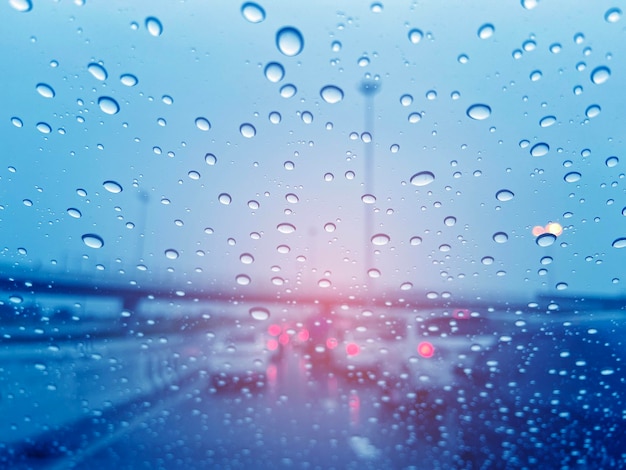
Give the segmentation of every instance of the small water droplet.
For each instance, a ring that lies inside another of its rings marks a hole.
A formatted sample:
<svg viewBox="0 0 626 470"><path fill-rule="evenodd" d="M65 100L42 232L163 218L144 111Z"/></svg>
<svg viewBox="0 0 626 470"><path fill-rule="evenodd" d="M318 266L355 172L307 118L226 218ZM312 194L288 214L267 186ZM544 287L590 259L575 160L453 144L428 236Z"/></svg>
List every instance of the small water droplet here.
<svg viewBox="0 0 626 470"><path fill-rule="evenodd" d="M255 3L251 2L247 2L242 5L241 9L241 13L244 18L251 23L259 23L265 20L266 15L265 10L259 5Z"/></svg>
<svg viewBox="0 0 626 470"><path fill-rule="evenodd" d="M497 192L495 198L496 196L496 199L502 202L510 201L514 198L514 194L511 190L504 189Z"/></svg>
<svg viewBox="0 0 626 470"><path fill-rule="evenodd" d="M284 78L285 73L284 68L280 63L276 62L271 62L266 65L264 71L265 77L271 82L276 83L280 81Z"/></svg>
<svg viewBox="0 0 626 470"><path fill-rule="evenodd" d="M304 46L304 40L302 35L298 29L288 26L290 27L284 27L279 30L276 35L276 45L281 53L287 56L292 57L300 54Z"/></svg>
<svg viewBox="0 0 626 470"><path fill-rule="evenodd" d="M421 245L422 241L422 238L418 236L415 236L410 239L410 245L414 246Z"/></svg>
<svg viewBox="0 0 626 470"><path fill-rule="evenodd" d="M529 77L531 81L539 81L542 77L542 73L540 70L536 70L532 72L531 73Z"/></svg>
<svg viewBox="0 0 626 470"><path fill-rule="evenodd" d="M591 81L595 84L598 85L605 83L610 77L612 71L608 67L604 66L600 66L593 69L590 76Z"/></svg>
<svg viewBox="0 0 626 470"><path fill-rule="evenodd" d="M296 231L296 227L294 225L287 223L282 223L278 225L277 226L277 230L281 233L286 234L290 234Z"/></svg>
<svg viewBox="0 0 626 470"><path fill-rule="evenodd" d="M408 94L405 94L400 97L400 102L402 106L407 107L411 105L413 101L413 99L412 95Z"/></svg>
<svg viewBox="0 0 626 470"><path fill-rule="evenodd" d="M275 111L272 112L271 111L268 117L270 122L270 123L275 124L275 125L280 123L282 119L282 117L280 113Z"/></svg>
<svg viewBox="0 0 626 470"><path fill-rule="evenodd" d="M589 119L597 117L600 113L602 108L598 105L594 104L595 105L591 105L586 109L585 114Z"/></svg>
<svg viewBox="0 0 626 470"><path fill-rule="evenodd" d="M244 253L240 255L240 259L241 263L248 265L253 263L254 262L254 258L252 254L248 253Z"/></svg>
<svg viewBox="0 0 626 470"><path fill-rule="evenodd" d="M578 182L581 178L582 177L581 173L577 172L569 172L564 176L564 180L569 183L571 183Z"/></svg>
<svg viewBox="0 0 626 470"><path fill-rule="evenodd" d="M361 198L362 202L363 202L366 204L373 204L376 202L376 198L374 195L370 194L364 194Z"/></svg>
<svg viewBox="0 0 626 470"><path fill-rule="evenodd" d="M55 92L51 86L47 84L43 83L40 83L36 85L36 90L42 97L47 98L52 98L55 96Z"/></svg>
<svg viewBox="0 0 626 470"><path fill-rule="evenodd" d="M303 113L302 111L301 117L302 121L306 124L311 124L313 121L313 117L312 113L308 111L304 111Z"/></svg>
<svg viewBox="0 0 626 470"><path fill-rule="evenodd" d="M117 114L119 112L120 108L116 100L110 97L103 96L98 99L98 104L101 110L105 113L111 115Z"/></svg>
<svg viewBox="0 0 626 470"><path fill-rule="evenodd" d="M419 29L414 28L416 29L411 29L408 34L408 38L412 44L418 44L423 38L423 32Z"/></svg>
<svg viewBox="0 0 626 470"><path fill-rule="evenodd" d="M217 159L215 155L211 153L207 153L205 156L205 160L206 164L213 166L214 165L217 163Z"/></svg>
<svg viewBox="0 0 626 470"><path fill-rule="evenodd" d="M542 247L547 247L551 245L555 242L557 237L554 234L550 233L543 233L536 238L536 244Z"/></svg>
<svg viewBox="0 0 626 470"><path fill-rule="evenodd" d="M618 238L613 241L612 246L615 248L626 248L626 238Z"/></svg>
<svg viewBox="0 0 626 470"><path fill-rule="evenodd" d="M390 242L390 238L387 234L381 233L380 233L371 237L371 243L374 245L378 246L382 246L386 245Z"/></svg>
<svg viewBox="0 0 626 470"><path fill-rule="evenodd" d="M611 156L607 158L605 162L605 165L610 168L615 167L619 162L619 158L616 156Z"/></svg>
<svg viewBox="0 0 626 470"><path fill-rule="evenodd" d="M20 118L16 117L12 117L11 120L12 124L16 127L19 128L23 127L23 122Z"/></svg>
<svg viewBox="0 0 626 470"><path fill-rule="evenodd" d="M285 197L287 201L288 202L294 204L299 202L299 199L297 195L292 193L288 193Z"/></svg>
<svg viewBox="0 0 626 470"><path fill-rule="evenodd" d="M449 227L451 227L455 225L457 220L456 218L452 216L449 216L444 219L444 224Z"/></svg>
<svg viewBox="0 0 626 470"><path fill-rule="evenodd" d="M324 230L329 233L331 233L335 231L336 229L336 225L333 223L326 223L324 226Z"/></svg>
<svg viewBox="0 0 626 470"><path fill-rule="evenodd" d="M556 290L565 290L569 287L567 283L563 282L560 282L556 284Z"/></svg>
<svg viewBox="0 0 626 470"><path fill-rule="evenodd" d="M252 210L256 210L260 208L260 204L258 201L254 200L250 200L247 204L250 209Z"/></svg>
<svg viewBox="0 0 626 470"><path fill-rule="evenodd" d="M163 28L162 24L158 18L154 17L147 17L145 21L145 26L151 36L158 37L163 33Z"/></svg>
<svg viewBox="0 0 626 470"><path fill-rule="evenodd" d="M546 116L541 119L539 123L541 127L546 128L551 126L556 123L556 117L551 115L550 116Z"/></svg>
<svg viewBox="0 0 626 470"><path fill-rule="evenodd" d="M179 254L177 250L173 249L166 249L164 253L166 258L172 260L179 258Z"/></svg>
<svg viewBox="0 0 626 470"><path fill-rule="evenodd" d="M550 148L548 144L541 142L543 143L538 143L533 146L530 150L530 154L534 157L540 157L544 156L549 152Z"/></svg>
<svg viewBox="0 0 626 470"><path fill-rule="evenodd" d="M494 262L494 258L490 256L486 256L481 259L481 263L484 265L492 265Z"/></svg>
<svg viewBox="0 0 626 470"><path fill-rule="evenodd" d="M414 124L419 122L420 120L421 122L422 117L421 113L417 112L412 112L414 113L409 114L408 119L409 123Z"/></svg>
<svg viewBox="0 0 626 470"><path fill-rule="evenodd" d="M245 123L240 126L240 132L243 137L248 138L253 138L256 134L256 129L252 124L248 123Z"/></svg>
<svg viewBox="0 0 626 470"><path fill-rule="evenodd" d="M497 243L501 243L499 244L506 243L508 240L508 235L504 232L497 232L493 234L493 240Z"/></svg>
<svg viewBox="0 0 626 470"><path fill-rule="evenodd" d="M466 113L469 118L476 120L484 120L488 118L491 113L491 109L488 105L484 104L474 104L468 108Z"/></svg>
<svg viewBox="0 0 626 470"><path fill-rule="evenodd" d="M381 276L381 272L377 269L374 268L370 269L369 269L367 273L369 278L378 278Z"/></svg>
<svg viewBox="0 0 626 470"><path fill-rule="evenodd" d="M210 122L205 118L203 117L197 117L195 120L195 124L198 129L202 131L206 131L210 130L211 126Z"/></svg>
<svg viewBox="0 0 626 470"><path fill-rule="evenodd" d="M270 317L270 312L268 309L261 307L254 307L250 308L249 313L250 317L258 321L264 321L269 319Z"/></svg>
<svg viewBox="0 0 626 470"><path fill-rule="evenodd" d="M335 104L343 100L344 94L340 88L333 85L327 85L320 90L320 95L324 101L330 104Z"/></svg>
<svg viewBox="0 0 626 470"><path fill-rule="evenodd" d="M87 68L91 75L98 80L103 81L107 79L108 78L108 74L105 68L100 64L93 62L88 64Z"/></svg>
<svg viewBox="0 0 626 470"><path fill-rule="evenodd" d="M138 80L137 77L131 74L124 74L120 76L120 80L122 84L128 87L132 87L138 84Z"/></svg>
<svg viewBox="0 0 626 470"><path fill-rule="evenodd" d="M36 127L38 131L44 134L48 134L51 133L52 129L47 123L43 122L40 122L36 124Z"/></svg>
<svg viewBox="0 0 626 470"><path fill-rule="evenodd" d="M413 283L409 282L405 282L400 285L400 290L404 291L411 290L413 287Z"/></svg>
<svg viewBox="0 0 626 470"><path fill-rule="evenodd" d="M435 176L432 172L428 171L423 171L415 174L411 177L410 182L411 184L419 187L424 186L430 184L435 180Z"/></svg>
<svg viewBox="0 0 626 470"><path fill-rule="evenodd" d="M9 0L9 4L16 10L20 12L28 12L32 10L32 4L31 0Z"/></svg>
<svg viewBox="0 0 626 470"><path fill-rule="evenodd" d="M332 286L332 282L328 279L327 279L323 278L325 279L320 279L318 282L318 286L322 288L328 288Z"/></svg>
<svg viewBox="0 0 626 470"><path fill-rule="evenodd" d="M297 88L292 84L287 84L280 88L280 96L286 99L293 97L297 92Z"/></svg>
<svg viewBox="0 0 626 470"><path fill-rule="evenodd" d="M220 193L218 197L218 201L222 204L227 205L231 204L232 200L231 196L227 193Z"/></svg>
<svg viewBox="0 0 626 470"><path fill-rule="evenodd" d="M236 280L237 284L244 286L246 286L250 284L251 282L251 278L247 275L244 274L240 274L236 276Z"/></svg>
<svg viewBox="0 0 626 470"><path fill-rule="evenodd" d="M96 234L85 234L82 236L82 240L85 245L91 248L98 249L102 247L103 247L104 243L103 239L98 235Z"/></svg>
<svg viewBox="0 0 626 470"><path fill-rule="evenodd" d="M521 2L522 7L528 10L531 10L535 8L539 2L539 0L521 0L520 4Z"/></svg>
<svg viewBox="0 0 626 470"><path fill-rule="evenodd" d="M116 194L122 192L123 188L120 184L116 182L111 180L108 180L103 182L104 187L108 192Z"/></svg>
<svg viewBox="0 0 626 470"><path fill-rule="evenodd" d="M488 23L487 23L483 25L478 29L477 34L480 39L487 39L493 36L494 32L495 32L495 28L492 24Z"/></svg>
<svg viewBox="0 0 626 470"><path fill-rule="evenodd" d="M621 19L622 13L621 9L620 9L616 7L615 8L611 8L607 10L604 16L605 21L609 22L610 23L615 23L619 21Z"/></svg>
<svg viewBox="0 0 626 470"><path fill-rule="evenodd" d="M67 211L68 215L69 215L74 218L79 218L83 215L82 214L79 209L73 208L68 208Z"/></svg>

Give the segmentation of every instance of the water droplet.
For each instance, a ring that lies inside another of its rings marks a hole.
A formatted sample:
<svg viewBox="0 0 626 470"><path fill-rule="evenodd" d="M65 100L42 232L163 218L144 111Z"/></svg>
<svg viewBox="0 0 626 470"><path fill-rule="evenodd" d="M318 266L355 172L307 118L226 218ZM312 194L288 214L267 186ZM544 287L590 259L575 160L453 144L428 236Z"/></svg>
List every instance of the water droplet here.
<svg viewBox="0 0 626 470"><path fill-rule="evenodd" d="M324 224L324 230L329 233L331 233L335 231L336 229L336 225L333 223L329 223L331 222Z"/></svg>
<svg viewBox="0 0 626 470"><path fill-rule="evenodd" d="M40 122L36 124L36 127L38 131L44 134L48 134L51 133L52 129L47 123L43 122Z"/></svg>
<svg viewBox="0 0 626 470"><path fill-rule="evenodd" d="M36 85L36 90L42 97L47 98L52 98L55 96L55 92L51 86L44 83L40 83Z"/></svg>
<svg viewBox="0 0 626 470"><path fill-rule="evenodd" d="M167 105L172 105L174 101L172 97L168 95L163 95L162 98L162 102Z"/></svg>
<svg viewBox="0 0 626 470"><path fill-rule="evenodd" d="M103 247L104 243L103 239L98 235L94 234L85 234L82 236L82 240L85 245L91 248L98 249L102 247Z"/></svg>
<svg viewBox="0 0 626 470"><path fill-rule="evenodd" d="M292 84L287 84L280 88L280 96L286 99L293 97L297 92L297 88Z"/></svg>
<svg viewBox="0 0 626 470"><path fill-rule="evenodd" d="M120 109L118 104L116 100L110 97L103 96L98 99L98 104L101 110L105 113L111 115L117 114Z"/></svg>
<svg viewBox="0 0 626 470"><path fill-rule="evenodd" d="M23 127L23 122L20 118L16 117L12 117L11 120L12 124L16 127L19 128Z"/></svg>
<svg viewBox="0 0 626 470"><path fill-rule="evenodd" d="M613 241L612 246L615 248L626 248L626 238L618 238Z"/></svg>
<svg viewBox="0 0 626 470"><path fill-rule="evenodd" d="M464 54L460 54L457 58L457 61L462 64L466 64L469 62L469 58L468 55Z"/></svg>
<svg viewBox="0 0 626 470"><path fill-rule="evenodd" d="M32 10L32 4L31 0L9 0L10 5L16 10L20 12L28 12Z"/></svg>
<svg viewBox="0 0 626 470"><path fill-rule="evenodd" d="M375 2L370 5L370 11L373 13L381 13L383 10L383 4L379 2Z"/></svg>
<svg viewBox="0 0 626 470"><path fill-rule="evenodd" d="M367 271L368 276L371 278L378 278L381 276L381 272L377 269L373 268Z"/></svg>
<svg viewBox="0 0 626 470"><path fill-rule="evenodd" d="M282 223L278 225L277 226L277 230L281 233L286 234L290 234L296 231L296 227L294 225L287 223Z"/></svg>
<svg viewBox="0 0 626 470"><path fill-rule="evenodd" d="M551 126L556 123L556 117L551 115L542 118L539 123L541 127L546 128Z"/></svg>
<svg viewBox="0 0 626 470"><path fill-rule="evenodd" d="M501 243L499 244L506 243L508 240L508 235L504 232L497 232L493 234L493 240L497 243Z"/></svg>
<svg viewBox="0 0 626 470"><path fill-rule="evenodd" d="M397 144L392 144L390 147L391 154L392 153L396 153L400 150L400 146Z"/></svg>
<svg viewBox="0 0 626 470"><path fill-rule="evenodd" d="M132 87L138 84L138 80L137 77L131 74L124 74L120 76L120 80L122 84L128 87Z"/></svg>
<svg viewBox="0 0 626 470"><path fill-rule="evenodd" d="M285 72L283 67L280 63L276 62L271 62L266 65L264 71L265 77L271 82L276 83L280 81L284 78Z"/></svg>
<svg viewBox="0 0 626 470"><path fill-rule="evenodd" d="M114 181L110 180L106 181L104 181L103 184L104 187L108 192L116 194L122 192L123 188L120 184Z"/></svg>
<svg viewBox="0 0 626 470"><path fill-rule="evenodd" d="M313 121L313 114L308 111L304 111L303 113L302 111L301 117L302 121L306 124L311 124Z"/></svg>
<svg viewBox="0 0 626 470"><path fill-rule="evenodd" d="M435 176L432 172L428 171L423 171L415 174L411 177L410 182L412 184L419 187L424 186L430 184L435 180Z"/></svg>
<svg viewBox="0 0 626 470"><path fill-rule="evenodd" d="M256 134L256 130L254 126L249 123L245 123L240 126L240 132L243 137L248 138L253 138Z"/></svg>
<svg viewBox="0 0 626 470"><path fill-rule="evenodd" d="M211 126L210 122L205 118L203 117L197 117L195 120L195 124L198 129L202 131L206 131L210 130Z"/></svg>
<svg viewBox="0 0 626 470"><path fill-rule="evenodd" d="M376 198L374 195L370 194L364 194L361 198L362 202L363 202L366 204L373 204L376 202Z"/></svg>
<svg viewBox="0 0 626 470"><path fill-rule="evenodd" d="M261 307L254 307L250 308L249 313L250 317L258 321L264 321L270 318L270 312L268 309Z"/></svg>
<svg viewBox="0 0 626 470"><path fill-rule="evenodd" d="M494 262L494 258L490 256L486 256L481 259L481 263L484 265L492 265Z"/></svg>
<svg viewBox="0 0 626 470"><path fill-rule="evenodd" d="M621 9L617 8L612 8L608 10L607 10L604 16L605 21L609 22L610 23L615 23L621 19L622 13Z"/></svg>
<svg viewBox="0 0 626 470"><path fill-rule="evenodd" d="M324 101L330 104L335 104L343 100L344 94L342 90L338 87L331 85L327 85L320 90L320 95Z"/></svg>
<svg viewBox="0 0 626 470"><path fill-rule="evenodd" d="M265 20L266 15L265 10L259 5L255 3L251 2L247 2L242 5L241 9L241 13L244 18L248 21L252 23L259 23Z"/></svg>
<svg viewBox="0 0 626 470"><path fill-rule="evenodd" d="M531 10L535 8L539 2L539 0L521 0L520 4L521 2L522 7L528 10Z"/></svg>
<svg viewBox="0 0 626 470"><path fill-rule="evenodd" d="M73 208L68 208L67 211L68 215L69 215L74 218L79 218L83 215L82 214L79 209Z"/></svg>
<svg viewBox="0 0 626 470"><path fill-rule="evenodd" d="M491 113L491 109L488 105L482 104L474 104L468 108L466 113L469 118L476 120L484 120L488 118Z"/></svg>
<svg viewBox="0 0 626 470"><path fill-rule="evenodd" d="M569 183L572 183L577 182L581 179L582 175L578 172L569 172L564 176L564 180Z"/></svg>
<svg viewBox="0 0 626 470"><path fill-rule="evenodd" d="M594 84L599 85L605 83L610 77L611 71L608 67L604 66L599 66L594 69L591 73L590 78Z"/></svg>
<svg viewBox="0 0 626 470"><path fill-rule="evenodd" d="M166 249L164 253L166 258L172 260L179 258L179 254L177 250L173 249Z"/></svg>
<svg viewBox="0 0 626 470"><path fill-rule="evenodd" d="M610 156L612 157L608 157L605 162L606 166L610 168L615 167L619 162L619 158L615 156Z"/></svg>
<svg viewBox="0 0 626 470"><path fill-rule="evenodd" d="M101 65L97 63L93 62L88 64L87 69L90 72L92 76L98 80L103 81L107 79L108 78L108 74L105 68Z"/></svg>
<svg viewBox="0 0 626 470"><path fill-rule="evenodd" d="M251 283L251 279L248 275L242 274L240 274L236 276L236 280L237 284L244 286L248 285Z"/></svg>
<svg viewBox="0 0 626 470"><path fill-rule="evenodd" d="M556 290L565 290L569 287L567 283L563 282L560 282L556 284Z"/></svg>
<svg viewBox="0 0 626 470"><path fill-rule="evenodd" d="M536 244L542 247L547 247L551 245L555 242L557 237L554 234L550 233L543 233L536 238Z"/></svg>
<svg viewBox="0 0 626 470"><path fill-rule="evenodd" d="M282 117L280 113L275 111L271 112L270 111L269 117L268 115L270 123L275 124L275 125L280 123L282 119Z"/></svg>
<svg viewBox="0 0 626 470"><path fill-rule="evenodd" d="M405 291L410 290L413 288L413 284L410 282L405 282L400 285L400 290Z"/></svg>
<svg viewBox="0 0 626 470"><path fill-rule="evenodd" d="M220 193L218 197L218 201L222 204L227 205L231 204L232 200L231 196L227 193Z"/></svg>
<svg viewBox="0 0 626 470"><path fill-rule="evenodd" d="M414 112L409 115L408 118L409 123L413 124L417 123L422 120L422 115L418 112Z"/></svg>
<svg viewBox="0 0 626 470"><path fill-rule="evenodd" d="M413 99L412 95L408 94L405 94L400 97L400 102L402 106L407 107L411 105L413 101Z"/></svg>
<svg viewBox="0 0 626 470"><path fill-rule="evenodd" d="M247 204L250 209L255 210L259 209L260 208L260 204L258 201L254 200L250 200Z"/></svg>
<svg viewBox="0 0 626 470"><path fill-rule="evenodd" d="M163 27L160 21L155 17L147 17L145 21L145 26L151 36L157 37L163 33Z"/></svg>
<svg viewBox="0 0 626 470"><path fill-rule="evenodd" d="M486 23L479 28L477 32L478 37L482 39L487 39L493 36L494 32L495 32L495 28L492 24L488 23Z"/></svg>
<svg viewBox="0 0 626 470"><path fill-rule="evenodd" d="M327 279L323 278L325 279L320 279L318 282L318 286L322 288L328 288L332 286L332 282L328 279Z"/></svg>
<svg viewBox="0 0 626 470"><path fill-rule="evenodd" d="M455 217L451 216L444 218L444 224L449 227L451 227L455 225L457 220Z"/></svg>
<svg viewBox="0 0 626 470"><path fill-rule="evenodd" d="M422 241L422 238L418 236L415 236L410 239L410 245L414 246L421 245Z"/></svg>
<svg viewBox="0 0 626 470"><path fill-rule="evenodd" d="M213 166L214 165L217 163L217 159L215 155L211 153L207 153L205 156L205 160L206 164Z"/></svg>
<svg viewBox="0 0 626 470"><path fill-rule="evenodd" d="M600 113L602 108L598 105L594 104L595 105L591 105L586 109L585 114L589 119L597 117Z"/></svg>
<svg viewBox="0 0 626 470"><path fill-rule="evenodd" d="M390 238L387 234L381 233L380 233L371 237L371 243L374 245L379 246L383 246L389 243L390 242Z"/></svg>
<svg viewBox="0 0 626 470"><path fill-rule="evenodd" d="M291 57L298 55L302 50L304 46L304 40L302 35L299 30L293 27L284 27L279 30L276 35L276 45L280 52L285 55Z"/></svg>
<svg viewBox="0 0 626 470"><path fill-rule="evenodd" d="M514 198L514 194L511 190L504 189L497 192L495 198L496 196L496 199L502 202L510 201Z"/></svg>
<svg viewBox="0 0 626 470"><path fill-rule="evenodd" d="M418 44L423 38L423 32L419 29L411 29L408 34L408 37L411 43L416 44Z"/></svg>
<svg viewBox="0 0 626 470"><path fill-rule="evenodd" d="M240 259L241 263L248 265L253 263L254 262L254 258L252 254L248 253L244 253L240 255Z"/></svg>
<svg viewBox="0 0 626 470"><path fill-rule="evenodd" d="M536 70L532 72L531 73L529 77L531 81L539 81L542 77L542 73L540 70Z"/></svg>
<svg viewBox="0 0 626 470"><path fill-rule="evenodd" d="M299 202L299 199L297 195L292 193L288 193L285 197L287 201L288 202L294 204Z"/></svg>
<svg viewBox="0 0 626 470"><path fill-rule="evenodd" d="M543 143L538 143L533 146L530 150L530 154L534 157L539 157L544 156L549 152L550 148L548 144L541 142Z"/></svg>

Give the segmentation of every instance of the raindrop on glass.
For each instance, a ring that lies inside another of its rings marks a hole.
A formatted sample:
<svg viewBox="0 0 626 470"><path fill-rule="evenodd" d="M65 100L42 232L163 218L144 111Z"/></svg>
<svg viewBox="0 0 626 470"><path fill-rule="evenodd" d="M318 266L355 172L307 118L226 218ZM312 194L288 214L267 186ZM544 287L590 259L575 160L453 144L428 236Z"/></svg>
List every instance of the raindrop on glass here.
<svg viewBox="0 0 626 470"><path fill-rule="evenodd" d="M198 129L202 131L206 131L210 130L211 126L210 122L205 118L203 117L199 117L195 119L195 124Z"/></svg>
<svg viewBox="0 0 626 470"><path fill-rule="evenodd" d="M478 29L477 34L479 38L483 39L487 39L493 36L493 35L495 31L495 27L491 24L488 23L483 25Z"/></svg>
<svg viewBox="0 0 626 470"><path fill-rule="evenodd" d="M82 214L79 209L73 208L68 208L67 211L68 215L69 215L74 218L79 218L83 215Z"/></svg>
<svg viewBox="0 0 626 470"><path fill-rule="evenodd" d="M418 236L415 236L410 239L410 245L415 246L420 245L422 242L422 238Z"/></svg>
<svg viewBox="0 0 626 470"><path fill-rule="evenodd" d="M231 196L227 193L221 193L220 195L219 193L218 200L219 202L224 205L227 205L231 204L232 200Z"/></svg>
<svg viewBox="0 0 626 470"><path fill-rule="evenodd" d="M280 81L284 78L285 72L283 67L280 63L276 62L271 62L266 65L264 71L265 77L271 82L276 83Z"/></svg>
<svg viewBox="0 0 626 470"><path fill-rule="evenodd" d="M287 223L282 223L277 226L277 230L281 233L286 234L290 234L296 231L296 227L294 225Z"/></svg>
<svg viewBox="0 0 626 470"><path fill-rule="evenodd" d="M381 233L375 235L371 237L371 243L374 245L379 246L383 246L389 243L390 239L390 237L385 234Z"/></svg>
<svg viewBox="0 0 626 470"><path fill-rule="evenodd" d="M363 202L366 204L373 204L376 202L376 198L374 195L368 194L366 194L361 197L362 202Z"/></svg>
<svg viewBox="0 0 626 470"><path fill-rule="evenodd" d="M599 85L605 83L610 77L611 71L608 67L604 66L599 66L594 69L591 73L590 78L594 84Z"/></svg>
<svg viewBox="0 0 626 470"><path fill-rule="evenodd" d="M131 74L124 74L120 76L120 80L122 84L128 87L132 87L138 84L138 80L137 77Z"/></svg>
<svg viewBox="0 0 626 470"><path fill-rule="evenodd" d="M411 184L419 187L424 186L431 184L435 180L435 176L432 172L428 171L425 171L414 174L410 179Z"/></svg>
<svg viewBox="0 0 626 470"><path fill-rule="evenodd" d="M103 182L104 187L108 192L116 194L122 192L123 188L120 184L114 181L110 180Z"/></svg>
<svg viewBox="0 0 626 470"><path fill-rule="evenodd" d="M607 10L604 16L605 21L606 21L610 23L615 23L619 21L621 19L622 13L621 9L617 8L612 8L608 10Z"/></svg>
<svg viewBox="0 0 626 470"><path fill-rule="evenodd" d="M539 2L539 0L521 0L520 4L521 2L522 7L528 10L531 10L535 8Z"/></svg>
<svg viewBox="0 0 626 470"><path fill-rule="evenodd" d="M101 110L105 113L111 115L117 114L119 112L120 108L116 100L110 97L103 96L98 99L98 104Z"/></svg>
<svg viewBox="0 0 626 470"><path fill-rule="evenodd" d="M259 5L255 3L251 2L247 2L242 5L241 9L241 13L244 18L251 23L259 23L265 20L266 15L265 10Z"/></svg>
<svg viewBox="0 0 626 470"><path fill-rule="evenodd" d="M287 84L280 88L280 96L286 99L293 97L297 92L297 88L292 84Z"/></svg>
<svg viewBox="0 0 626 470"><path fill-rule="evenodd" d="M240 126L240 132L243 137L248 138L253 138L256 134L256 130L254 126L249 123L245 123Z"/></svg>
<svg viewBox="0 0 626 470"><path fill-rule="evenodd" d="M40 122L36 124L36 127L38 131L44 134L48 134L51 133L52 129L47 123L43 122Z"/></svg>
<svg viewBox="0 0 626 470"><path fill-rule="evenodd" d="M545 233L540 235L536 238L536 244L542 247L546 247L550 246L555 242L557 237L553 234L549 233Z"/></svg>
<svg viewBox="0 0 626 470"><path fill-rule="evenodd" d="M298 55L302 50L304 46L304 40L300 31L293 27L284 27L277 32L276 37L276 45L280 52L285 55L291 57Z"/></svg>
<svg viewBox="0 0 626 470"><path fill-rule="evenodd" d="M333 85L327 85L320 90L320 95L324 101L330 104L334 104L342 101L344 96L343 92L340 88Z"/></svg>
<svg viewBox="0 0 626 470"><path fill-rule="evenodd" d="M541 119L539 123L541 127L546 128L551 126L556 123L556 117L551 115L550 116L546 116Z"/></svg>
<svg viewBox="0 0 626 470"><path fill-rule="evenodd" d="M215 165L217 163L217 159L215 155L211 153L207 153L205 156L205 163L211 166Z"/></svg>
<svg viewBox="0 0 626 470"><path fill-rule="evenodd" d="M514 194L511 190L504 189L497 192L495 198L496 196L496 199L502 202L510 201L514 198Z"/></svg>
<svg viewBox="0 0 626 470"><path fill-rule="evenodd" d="M103 247L104 243L103 239L98 235L94 234L85 234L82 236L82 240L85 245L91 248L97 249Z"/></svg>
<svg viewBox="0 0 626 470"><path fill-rule="evenodd" d="M544 156L549 152L550 148L548 144L546 143L536 143L530 150L530 154L534 157L539 157Z"/></svg>
<svg viewBox="0 0 626 470"><path fill-rule="evenodd" d="M497 232L493 234L493 240L497 243L501 243L499 244L506 243L508 240L508 235L504 232Z"/></svg>
<svg viewBox="0 0 626 470"><path fill-rule="evenodd" d="M407 107L411 105L413 101L413 97L409 94L405 94L400 97L400 102L402 106Z"/></svg>
<svg viewBox="0 0 626 470"><path fill-rule="evenodd" d="M578 182L581 178L582 177L581 173L577 172L569 172L564 176L564 180L569 183L571 183Z"/></svg>
<svg viewBox="0 0 626 470"><path fill-rule="evenodd" d="M286 197L287 202L294 204L299 202L299 199L297 195L292 193L288 193L290 194L286 194L285 199Z"/></svg>
<svg viewBox="0 0 626 470"><path fill-rule="evenodd" d="M414 112L409 115L408 118L409 123L413 124L417 123L422 119L422 115L418 112Z"/></svg>
<svg viewBox="0 0 626 470"><path fill-rule="evenodd" d="M252 319L259 321L264 321L270 318L270 312L268 309L261 307L254 307L249 309L249 314Z"/></svg>
<svg viewBox="0 0 626 470"><path fill-rule="evenodd" d="M482 104L474 104L468 108L466 113L469 118L476 120L484 120L488 118L491 113L491 109L488 105Z"/></svg>
<svg viewBox="0 0 626 470"><path fill-rule="evenodd" d="M55 96L55 92L51 86L44 83L40 83L36 85L36 90L42 97L47 98L52 98Z"/></svg>
<svg viewBox="0 0 626 470"><path fill-rule="evenodd" d="M97 63L93 62L88 64L87 68L91 75L98 80L103 81L107 79L108 78L108 74L105 68L101 65Z"/></svg>
<svg viewBox="0 0 626 470"><path fill-rule="evenodd" d="M610 168L615 167L619 162L619 158L615 156L610 156L612 157L608 157L605 162L606 166Z"/></svg>
<svg viewBox="0 0 626 470"><path fill-rule="evenodd" d="M20 12L28 12L32 10L32 4L31 0L9 0L9 4L16 10Z"/></svg>
<svg viewBox="0 0 626 470"><path fill-rule="evenodd" d="M236 276L236 280L237 284L244 286L249 285L251 282L251 278L248 276L244 274L240 274Z"/></svg>
<svg viewBox="0 0 626 470"><path fill-rule="evenodd" d="M585 112L586 117L591 118L589 119L594 118L598 116L599 115L601 111L601 107L595 104L588 107Z"/></svg>
<svg viewBox="0 0 626 470"><path fill-rule="evenodd" d="M241 263L248 265L253 263L254 262L254 258L252 254L246 253L244 253L240 255L240 259Z"/></svg>
<svg viewBox="0 0 626 470"><path fill-rule="evenodd" d="M164 253L166 258L172 260L174 260L178 258L179 256L179 254L177 250L173 249L166 249Z"/></svg>
<svg viewBox="0 0 626 470"><path fill-rule="evenodd" d="M16 127L19 128L23 127L23 122L20 118L16 117L12 117L11 120L12 124Z"/></svg>
<svg viewBox="0 0 626 470"><path fill-rule="evenodd" d="M626 248L626 238L617 238L619 239L615 239L612 243L612 246L615 248Z"/></svg>
<svg viewBox="0 0 626 470"><path fill-rule="evenodd" d="M411 43L416 44L418 44L423 38L423 32L419 29L411 29L408 34L408 37Z"/></svg>
<svg viewBox="0 0 626 470"><path fill-rule="evenodd" d="M161 35L163 31L163 27L160 21L155 17L148 17L145 21L145 26L151 36L157 37Z"/></svg>

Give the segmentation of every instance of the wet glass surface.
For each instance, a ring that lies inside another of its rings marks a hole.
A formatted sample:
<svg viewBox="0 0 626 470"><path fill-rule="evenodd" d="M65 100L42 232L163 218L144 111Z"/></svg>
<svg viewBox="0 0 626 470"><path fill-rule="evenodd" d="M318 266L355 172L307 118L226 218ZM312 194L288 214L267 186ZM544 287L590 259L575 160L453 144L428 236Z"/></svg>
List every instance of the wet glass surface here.
<svg viewBox="0 0 626 470"><path fill-rule="evenodd" d="M609 1L359 2L128 2L4 0L0 5L3 74L0 101L0 468L373 468L441 469L622 468L626 465L625 321L626 207L623 164L624 36L622 5Z"/></svg>

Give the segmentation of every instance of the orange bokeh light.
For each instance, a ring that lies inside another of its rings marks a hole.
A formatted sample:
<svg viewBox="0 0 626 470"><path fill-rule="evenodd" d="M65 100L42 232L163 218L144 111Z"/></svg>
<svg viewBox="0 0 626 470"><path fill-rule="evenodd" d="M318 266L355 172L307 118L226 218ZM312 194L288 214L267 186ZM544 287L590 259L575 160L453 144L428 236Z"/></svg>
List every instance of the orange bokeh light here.
<svg viewBox="0 0 626 470"><path fill-rule="evenodd" d="M417 348L417 351L420 355L421 356L425 358L429 358L433 356L435 349L433 345L429 342L425 341L420 343Z"/></svg>
<svg viewBox="0 0 626 470"><path fill-rule="evenodd" d="M556 237L560 236L563 232L563 228L561 224L557 222L551 222L544 226L537 225L532 228L532 232L533 236L537 237L543 234L548 233L555 235Z"/></svg>

